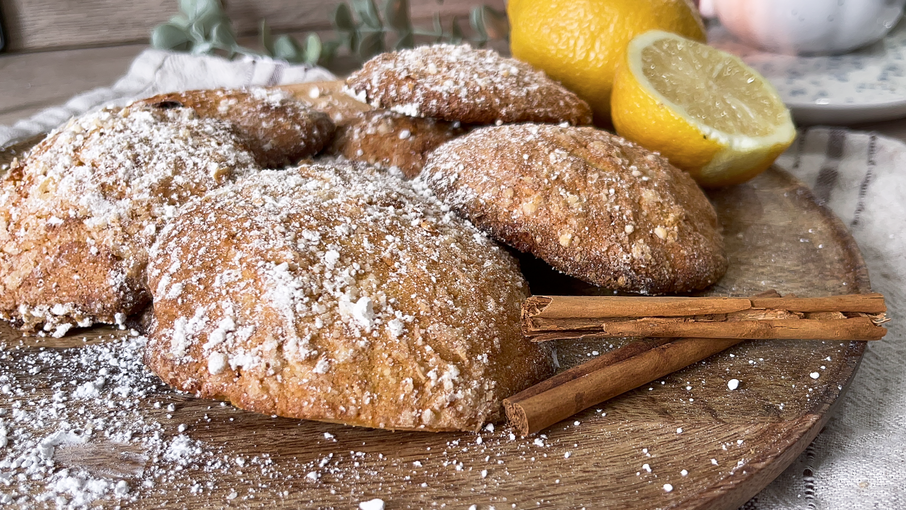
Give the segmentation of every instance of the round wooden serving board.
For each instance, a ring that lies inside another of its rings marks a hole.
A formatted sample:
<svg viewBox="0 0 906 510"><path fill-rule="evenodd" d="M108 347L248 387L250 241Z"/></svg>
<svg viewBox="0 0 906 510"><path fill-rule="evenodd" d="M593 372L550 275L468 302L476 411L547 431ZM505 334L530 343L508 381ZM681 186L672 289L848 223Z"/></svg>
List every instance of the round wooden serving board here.
<svg viewBox="0 0 906 510"><path fill-rule="evenodd" d="M2 322L0 334L0 429L5 429L8 446L0 448L0 499L49 505L85 496L86 487L68 492L58 482L67 476L84 481L107 481L107 490L93 503L127 508L286 507L357 508L359 503L380 497L388 508L614 508L671 508L734 509L747 501L786 468L817 434L857 370L865 345L859 342L767 341L745 343L688 368L588 410L537 435L518 439L504 422L479 433L421 433L372 430L258 415L170 390L140 366L140 341L129 333L103 328L70 332L64 339L25 337ZM776 166L749 183L710 193L723 225L731 270L708 294L747 297L773 288L785 295L815 296L869 292L868 275L854 241L833 214L817 204L809 191ZM526 259L524 263L535 293L596 292ZM559 344L559 360L565 368L618 345L604 342ZM52 447L38 478L14 462L42 443ZM740 381L736 391L727 389L730 378ZM122 479L119 496L112 488Z"/></svg>

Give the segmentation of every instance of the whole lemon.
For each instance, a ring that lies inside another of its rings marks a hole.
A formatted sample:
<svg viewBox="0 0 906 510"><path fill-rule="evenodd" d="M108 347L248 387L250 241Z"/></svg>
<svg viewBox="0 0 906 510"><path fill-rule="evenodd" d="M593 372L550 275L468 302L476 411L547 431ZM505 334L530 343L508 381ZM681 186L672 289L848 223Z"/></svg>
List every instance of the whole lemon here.
<svg viewBox="0 0 906 510"><path fill-rule="evenodd" d="M702 19L690 0L510 0L507 9L511 27L510 42L512 55L540 69L588 102L594 111L596 124L610 124L610 99L615 67L621 59L626 46L633 37L653 29L677 33L688 38L704 42L706 38Z"/></svg>

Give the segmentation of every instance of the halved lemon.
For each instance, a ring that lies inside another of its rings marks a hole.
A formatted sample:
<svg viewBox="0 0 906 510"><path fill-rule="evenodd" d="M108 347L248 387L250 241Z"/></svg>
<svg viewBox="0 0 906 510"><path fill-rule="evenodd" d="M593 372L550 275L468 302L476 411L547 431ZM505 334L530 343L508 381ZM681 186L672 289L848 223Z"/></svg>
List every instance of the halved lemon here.
<svg viewBox="0 0 906 510"><path fill-rule="evenodd" d="M611 103L612 119L618 134L664 156L674 165L688 172L701 186L714 187L742 183L764 171L794 140L796 132L789 112L774 88L766 79L733 55L668 32L653 30L635 37L628 45L623 59L616 72Z"/></svg>

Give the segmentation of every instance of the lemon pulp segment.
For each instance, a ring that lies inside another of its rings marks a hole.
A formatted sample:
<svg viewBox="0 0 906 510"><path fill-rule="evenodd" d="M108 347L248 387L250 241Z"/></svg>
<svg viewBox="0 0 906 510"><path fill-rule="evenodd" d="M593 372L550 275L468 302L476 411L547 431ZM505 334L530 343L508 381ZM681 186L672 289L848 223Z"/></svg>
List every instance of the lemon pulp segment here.
<svg viewBox="0 0 906 510"><path fill-rule="evenodd" d="M742 182L765 170L795 139L795 130L788 110L770 83L736 57L703 44L666 32L653 30L634 38L627 48L625 59L615 78L612 106L614 124L619 134L652 150L659 151L675 165L687 171L703 186L718 186Z"/></svg>

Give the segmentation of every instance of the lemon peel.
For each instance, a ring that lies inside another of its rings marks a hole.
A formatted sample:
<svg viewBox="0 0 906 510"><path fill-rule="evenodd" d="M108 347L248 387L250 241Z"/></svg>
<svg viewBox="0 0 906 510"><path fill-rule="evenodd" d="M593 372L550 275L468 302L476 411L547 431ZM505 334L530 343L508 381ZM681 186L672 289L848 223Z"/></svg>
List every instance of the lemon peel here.
<svg viewBox="0 0 906 510"><path fill-rule="evenodd" d="M666 157L674 165L690 173L700 185L710 187L730 185L745 181L764 171L793 141L796 133L789 111L769 82L735 56L668 32L653 30L636 37L630 42L616 73L611 101L613 122L618 134Z"/></svg>
<svg viewBox="0 0 906 510"><path fill-rule="evenodd" d="M615 68L630 40L635 36L652 29L659 29L677 33L705 42L704 25L696 9L689 0L511 0L506 7L511 26L510 49L514 57L529 63L577 94L593 108L597 125L610 124L610 97Z"/></svg>

